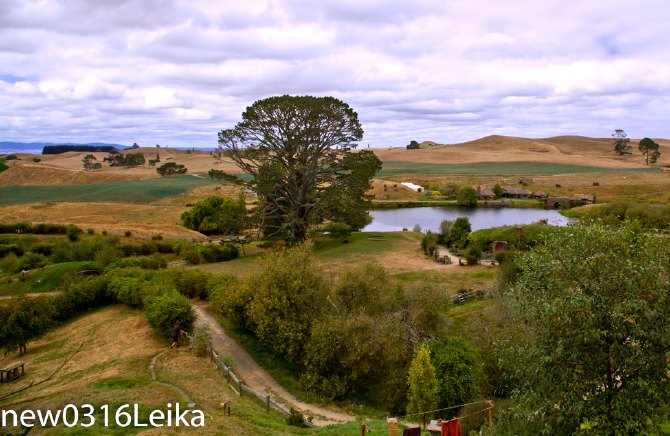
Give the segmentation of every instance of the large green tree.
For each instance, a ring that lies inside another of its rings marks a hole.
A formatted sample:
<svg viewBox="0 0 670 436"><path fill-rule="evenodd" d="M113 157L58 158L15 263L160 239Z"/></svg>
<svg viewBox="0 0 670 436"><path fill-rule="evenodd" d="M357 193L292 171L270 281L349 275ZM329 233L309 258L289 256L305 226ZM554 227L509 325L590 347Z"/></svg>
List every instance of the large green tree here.
<svg viewBox="0 0 670 436"><path fill-rule="evenodd" d="M555 434L571 434L586 424L599 434L639 434L653 431L653 425L666 418L670 396L670 368L668 362L670 342L670 245L665 238L642 232L635 222L617 228L594 225L571 226L547 235L545 244L518 258L516 263L520 269L516 281L509 290L510 302L518 325L523 327L529 340L520 342L520 352L515 366L527 383L519 386L519 403L530 411L524 417L539 428L550 429Z"/></svg>
<svg viewBox="0 0 670 436"><path fill-rule="evenodd" d="M649 138L645 137L639 143L638 148L640 152L646 156L646 164L649 165L649 163L656 163L661 154L659 150L660 147L658 143Z"/></svg>
<svg viewBox="0 0 670 436"><path fill-rule="evenodd" d="M363 131L355 111L342 101L331 97L295 96L285 95L258 100L244 111L241 121L234 128L220 131L218 137L220 151L231 159L245 173L251 176L249 181L215 170L210 170L210 176L244 185L260 197L260 224L266 236L279 235L300 240L306 239L309 224L332 218L359 228L363 223L365 199L361 195L368 189L371 178L382 165L372 152L352 153L356 141L362 140Z"/></svg>

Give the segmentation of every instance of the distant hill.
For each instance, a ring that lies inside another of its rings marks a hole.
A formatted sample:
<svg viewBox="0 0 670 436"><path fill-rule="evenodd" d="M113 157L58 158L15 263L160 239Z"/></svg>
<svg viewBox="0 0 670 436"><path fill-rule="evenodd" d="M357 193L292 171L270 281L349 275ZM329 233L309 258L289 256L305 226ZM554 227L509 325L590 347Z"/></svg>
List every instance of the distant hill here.
<svg viewBox="0 0 670 436"><path fill-rule="evenodd" d="M51 142L36 142L32 143L14 142L0 142L0 154L17 153L41 154L42 150L44 146L65 145L88 145L97 147L110 146L120 149L128 148L130 146L118 144L98 142L84 143L58 142L59 143Z"/></svg>

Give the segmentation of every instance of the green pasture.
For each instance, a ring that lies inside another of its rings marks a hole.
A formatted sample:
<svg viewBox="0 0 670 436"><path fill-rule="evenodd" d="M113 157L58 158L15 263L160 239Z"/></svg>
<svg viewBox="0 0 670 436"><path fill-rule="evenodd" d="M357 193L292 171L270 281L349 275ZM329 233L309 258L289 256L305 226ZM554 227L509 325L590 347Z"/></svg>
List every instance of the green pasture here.
<svg viewBox="0 0 670 436"><path fill-rule="evenodd" d="M518 162L483 162L456 164L418 163L408 162L384 161L382 170L376 175L381 176L393 176L403 174L446 174L457 175L461 174L484 175L548 175L582 173L611 172L657 172L662 170L655 168L642 167L638 168L612 169L599 167L561 164L517 161Z"/></svg>
<svg viewBox="0 0 670 436"><path fill-rule="evenodd" d="M46 202L95 202L150 203L165 198L179 195L189 190L200 186L216 184L217 182L209 178L197 177L190 175L140 180L135 180L75 185L37 186L6 186L0 187L0 206Z"/></svg>

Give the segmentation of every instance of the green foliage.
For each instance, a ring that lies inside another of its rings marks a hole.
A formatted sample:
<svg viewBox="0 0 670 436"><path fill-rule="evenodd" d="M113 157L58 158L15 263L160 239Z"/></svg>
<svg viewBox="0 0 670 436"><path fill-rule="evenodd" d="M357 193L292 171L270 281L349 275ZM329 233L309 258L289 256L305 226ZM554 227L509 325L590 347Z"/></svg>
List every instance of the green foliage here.
<svg viewBox="0 0 670 436"><path fill-rule="evenodd" d="M503 194L504 191L500 184L496 183L492 189L494 193L496 198L501 198Z"/></svg>
<svg viewBox="0 0 670 436"><path fill-rule="evenodd" d="M237 200L216 196L211 196L197 202L192 209L183 213L181 217L182 223L187 228L198 231L206 235L217 234L234 234L239 232L248 226L248 222L244 196L242 192Z"/></svg>
<svg viewBox="0 0 670 436"><path fill-rule="evenodd" d="M407 151L408 150L415 149L420 149L420 145L417 141L413 140L406 146Z"/></svg>
<svg viewBox="0 0 670 436"><path fill-rule="evenodd" d="M519 405L527 412L526 419L551 428L556 433L566 434L576 432L584 422L593 423L596 432L639 434L647 431L666 417L670 395L667 353L670 346L670 281L667 274L670 261L670 247L664 239L643 233L635 223L618 228L589 225L571 226L548 235L546 245L528 253L520 255L517 262L521 270L514 285L508 291L514 315L530 339L520 342L518 356L512 361L524 383L518 387Z"/></svg>
<svg viewBox="0 0 670 436"><path fill-rule="evenodd" d="M626 222L636 220L642 228L646 229L665 230L670 228L670 205L660 205L622 202L612 202L591 207L581 214L581 218L586 221L599 221L604 224L613 225L619 225Z"/></svg>
<svg viewBox="0 0 670 436"><path fill-rule="evenodd" d="M96 163L97 159L94 155L91 154L87 154L82 160L83 166L85 170L93 170L102 168L102 164L98 162L97 161Z"/></svg>
<svg viewBox="0 0 670 436"><path fill-rule="evenodd" d="M51 298L50 303L53 309L52 317L55 322L64 322L84 311L94 308L110 304L116 300L107 290L107 281L105 277L97 277L81 278L67 285L60 288L61 292Z"/></svg>
<svg viewBox="0 0 670 436"><path fill-rule="evenodd" d="M407 383L408 388L407 397L407 414L418 414L424 426L432 414L424 413L425 412L436 410L439 401L438 392L439 387L435 368L432 363L429 349L423 343L416 351L409 368Z"/></svg>
<svg viewBox="0 0 670 436"><path fill-rule="evenodd" d="M206 325L202 326L195 327L190 335L190 345L193 352L195 354L198 356L204 356L207 352L207 348L211 346L211 335Z"/></svg>
<svg viewBox="0 0 670 436"><path fill-rule="evenodd" d="M472 207L476 206L478 197L477 192L473 187L469 186L465 186L460 189L456 197L456 201L459 206Z"/></svg>
<svg viewBox="0 0 670 436"><path fill-rule="evenodd" d="M614 150L616 154L623 155L630 154L630 138L628 138L626 133L621 129L617 129L612 135L612 142L614 146Z"/></svg>
<svg viewBox="0 0 670 436"><path fill-rule="evenodd" d="M248 279L248 287L254 291L246 311L257 337L275 352L296 363L302 358L302 352L309 338L309 332L326 303L324 291L326 285L323 275L318 273L310 255L312 244L306 244L281 252L272 253L263 259L260 272Z"/></svg>
<svg viewBox="0 0 670 436"><path fill-rule="evenodd" d="M365 223L366 217L363 193L368 189L371 178L381 166L379 159L369 150L351 154L351 148L364 134L356 113L346 103L331 97L295 96L284 95L256 101L243 112L241 121L233 129L223 130L218 133L220 151L228 156L250 179L245 181L238 177L215 170L210 171L211 177L244 185L258 195L260 200L259 221L265 235L269 237L276 236L302 241L307 237L309 226L327 219L344 222L358 228Z"/></svg>
<svg viewBox="0 0 670 436"><path fill-rule="evenodd" d="M67 238L71 241L76 241L79 237L79 235L83 232L80 228L73 224L71 224L67 226L66 230L66 234Z"/></svg>
<svg viewBox="0 0 670 436"><path fill-rule="evenodd" d="M446 289L435 283L421 281L408 284L404 289L403 296L406 303L406 307L412 320L414 331L421 339L441 336L446 331L447 325L447 308L450 300Z"/></svg>
<svg viewBox="0 0 670 436"><path fill-rule="evenodd" d="M51 310L45 298L30 298L26 296L12 299L10 303L0 306L0 346L3 347L5 355L18 349L21 355L26 352L28 342L41 336L46 330L50 323L50 316Z"/></svg>
<svg viewBox="0 0 670 436"><path fill-rule="evenodd" d="M450 220L446 219L440 223L439 231L438 242L447 246L451 244L451 239L450 241L451 234L451 230L453 226L454 222Z"/></svg>
<svg viewBox="0 0 670 436"><path fill-rule="evenodd" d="M109 161L111 167L132 167L144 165L146 161L143 153L130 153L124 154L116 152L110 152L109 156L104 158L104 161Z"/></svg>
<svg viewBox="0 0 670 436"><path fill-rule="evenodd" d="M468 342L459 338L449 338L444 343L436 341L430 341L428 345L438 384L439 399L438 408L446 408L468 403L479 396L479 391L477 371L476 352ZM453 409L445 414L456 416L458 409Z"/></svg>
<svg viewBox="0 0 670 436"><path fill-rule="evenodd" d="M454 222L450 229L449 240L452 244L461 247L465 247L466 243L468 237L471 232L471 226L468 217L458 217Z"/></svg>
<svg viewBox="0 0 670 436"><path fill-rule="evenodd" d="M466 259L467 265L471 266L479 264L482 257L482 253L480 248L475 245L470 245L462 251L462 256Z"/></svg>
<svg viewBox="0 0 670 436"><path fill-rule="evenodd" d="M201 255L204 262L208 263L228 261L239 257L239 249L233 244L225 243L227 244L210 244L202 245L199 249Z"/></svg>
<svg viewBox="0 0 670 436"><path fill-rule="evenodd" d="M248 287L248 282L239 282L236 276L223 274L211 279L208 286L208 291L210 303L215 310L235 325L247 329L252 329L245 314L246 309L251 301L253 294L253 290Z"/></svg>
<svg viewBox="0 0 670 436"><path fill-rule="evenodd" d="M358 266L346 268L341 271L332 290L334 299L340 310L344 310L349 313L360 312L371 314L390 312L396 305L393 299L396 297L397 287L392 281L387 270L377 263L365 263Z"/></svg>
<svg viewBox="0 0 670 436"><path fill-rule="evenodd" d="M294 426L302 427L304 424L304 417L302 413L292 408L291 408L289 412L289 415L285 418L286 424Z"/></svg>
<svg viewBox="0 0 670 436"><path fill-rule="evenodd" d="M352 232L352 228L349 224L338 222L330 222L324 227L324 231L328 232L330 237L337 240L346 241L350 237Z"/></svg>
<svg viewBox="0 0 670 436"><path fill-rule="evenodd" d="M8 167L4 158L0 158L0 172L2 172L8 169Z"/></svg>
<svg viewBox="0 0 670 436"><path fill-rule="evenodd" d="M121 255L121 251L114 246L115 245L109 244L104 246L95 253L94 257L97 267L103 270L109 265L115 262Z"/></svg>
<svg viewBox="0 0 670 436"><path fill-rule="evenodd" d="M640 152L646 156L646 164L649 165L649 163L656 163L661 154L659 150L660 147L658 143L649 138L644 137L639 143L638 148Z"/></svg>
<svg viewBox="0 0 670 436"><path fill-rule="evenodd" d="M208 292L209 282L212 278L211 274L205 273L201 271L192 269L178 269L172 276L178 291L183 295L189 298L198 298L203 300L208 298Z"/></svg>
<svg viewBox="0 0 670 436"><path fill-rule="evenodd" d="M439 236L429 230L421 236L420 245L422 250L426 255L433 256L436 250Z"/></svg>
<svg viewBox="0 0 670 436"><path fill-rule="evenodd" d="M14 154L8 154L4 156L4 158L6 161L13 160L17 160L18 158L18 156Z"/></svg>
<svg viewBox="0 0 670 436"><path fill-rule="evenodd" d="M182 164L178 164L174 162L168 162L155 169L157 173L163 176L169 176L173 175L186 174L187 170L186 166ZM159 160L152 160L155 164Z"/></svg>
<svg viewBox="0 0 670 436"><path fill-rule="evenodd" d="M147 320L150 326L156 329L160 335L166 338L170 337L173 326L179 321L182 330L187 331L191 329L195 319L195 314L192 309L190 300L179 293L175 290L172 290L146 298L145 306L145 311Z"/></svg>

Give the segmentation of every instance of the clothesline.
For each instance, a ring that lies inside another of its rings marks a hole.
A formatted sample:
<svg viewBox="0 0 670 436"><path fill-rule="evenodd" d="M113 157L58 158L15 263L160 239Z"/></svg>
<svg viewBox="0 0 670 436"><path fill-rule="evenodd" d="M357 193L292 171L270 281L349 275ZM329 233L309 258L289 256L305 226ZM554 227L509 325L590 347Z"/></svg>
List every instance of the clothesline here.
<svg viewBox="0 0 670 436"><path fill-rule="evenodd" d="M493 409L490 406L486 408L466 415L460 416L459 415L458 419L462 419L473 415L487 411Z"/></svg>
<svg viewBox="0 0 670 436"><path fill-rule="evenodd" d="M481 403L485 402L489 402L489 400L481 400L479 401L473 402L455 406L451 406L446 408L429 411L426 411L402 416L401 418L406 418L412 416L424 415L425 414L438 412L448 410L459 408L467 406Z"/></svg>

